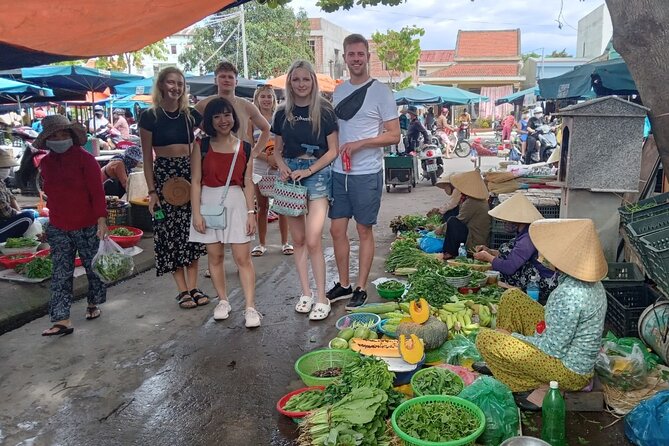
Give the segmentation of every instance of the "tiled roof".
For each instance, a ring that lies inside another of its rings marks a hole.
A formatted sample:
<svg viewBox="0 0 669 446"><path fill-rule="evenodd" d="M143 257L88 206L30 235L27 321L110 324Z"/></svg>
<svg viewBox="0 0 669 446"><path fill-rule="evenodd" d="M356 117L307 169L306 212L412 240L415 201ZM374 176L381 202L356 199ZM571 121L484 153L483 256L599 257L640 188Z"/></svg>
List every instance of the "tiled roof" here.
<svg viewBox="0 0 669 446"><path fill-rule="evenodd" d="M455 50L422 50L420 57L420 63L444 63L453 62Z"/></svg>
<svg viewBox="0 0 669 446"><path fill-rule="evenodd" d="M460 30L458 34L455 53L455 58L500 57L507 57L520 56L520 29L512 30L471 31Z"/></svg>
<svg viewBox="0 0 669 446"><path fill-rule="evenodd" d="M492 64L468 63L457 63L446 68L430 74L427 76L433 78L440 77L451 78L474 77L514 77L519 75L519 65L515 63Z"/></svg>

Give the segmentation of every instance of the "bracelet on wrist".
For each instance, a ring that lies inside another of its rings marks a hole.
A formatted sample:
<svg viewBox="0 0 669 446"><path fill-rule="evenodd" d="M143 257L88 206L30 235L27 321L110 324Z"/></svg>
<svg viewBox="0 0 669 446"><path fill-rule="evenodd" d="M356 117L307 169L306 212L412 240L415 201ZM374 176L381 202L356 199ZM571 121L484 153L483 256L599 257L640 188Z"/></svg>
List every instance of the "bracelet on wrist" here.
<svg viewBox="0 0 669 446"><path fill-rule="evenodd" d="M253 215L257 214L257 211L255 210L249 210L248 209L247 214L251 215L249 214L255 214Z"/></svg>

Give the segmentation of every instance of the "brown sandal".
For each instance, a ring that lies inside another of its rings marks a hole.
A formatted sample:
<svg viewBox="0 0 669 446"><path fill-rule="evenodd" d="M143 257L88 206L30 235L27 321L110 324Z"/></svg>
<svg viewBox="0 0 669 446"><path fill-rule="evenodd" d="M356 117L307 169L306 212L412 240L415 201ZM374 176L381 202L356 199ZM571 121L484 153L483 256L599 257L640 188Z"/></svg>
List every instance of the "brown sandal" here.
<svg viewBox="0 0 669 446"><path fill-rule="evenodd" d="M190 309L194 308L198 305L188 291L182 291L176 298L178 301L178 305L183 309Z"/></svg>
<svg viewBox="0 0 669 446"><path fill-rule="evenodd" d="M201 290L197 288L194 289L190 291L190 295L197 306L203 306L209 303L210 302L210 298Z"/></svg>

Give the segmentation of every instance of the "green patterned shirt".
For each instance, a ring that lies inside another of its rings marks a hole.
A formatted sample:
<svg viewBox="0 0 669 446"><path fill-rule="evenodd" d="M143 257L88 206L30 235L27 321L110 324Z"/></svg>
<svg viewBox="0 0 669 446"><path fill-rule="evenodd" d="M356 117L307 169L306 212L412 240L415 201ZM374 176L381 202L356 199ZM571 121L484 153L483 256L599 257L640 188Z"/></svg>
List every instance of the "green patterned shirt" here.
<svg viewBox="0 0 669 446"><path fill-rule="evenodd" d="M588 375L593 373L594 365L600 347L607 307L606 293L601 282L585 282L567 275L561 275L558 287L549 295L545 308L545 316L546 330L541 334L536 334L532 336L526 336L516 333L512 335L532 344L547 354L561 360L565 367L581 375Z"/></svg>

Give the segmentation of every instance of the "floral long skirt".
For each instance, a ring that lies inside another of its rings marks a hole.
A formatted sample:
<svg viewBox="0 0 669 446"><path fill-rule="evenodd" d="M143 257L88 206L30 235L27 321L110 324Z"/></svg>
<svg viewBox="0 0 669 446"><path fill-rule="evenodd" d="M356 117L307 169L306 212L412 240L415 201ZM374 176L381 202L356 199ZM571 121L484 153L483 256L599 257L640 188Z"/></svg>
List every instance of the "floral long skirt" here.
<svg viewBox="0 0 669 446"><path fill-rule="evenodd" d="M154 220L154 245L157 276L174 272L181 268L189 265L207 252L203 244L189 242L189 232L191 220L191 207L190 203L180 206L173 206L166 202L162 193L163 186L167 180L173 177L182 177L189 181L191 180L189 157L159 157L153 163L155 188L160 199L160 203L165 215L165 219L161 221Z"/></svg>

